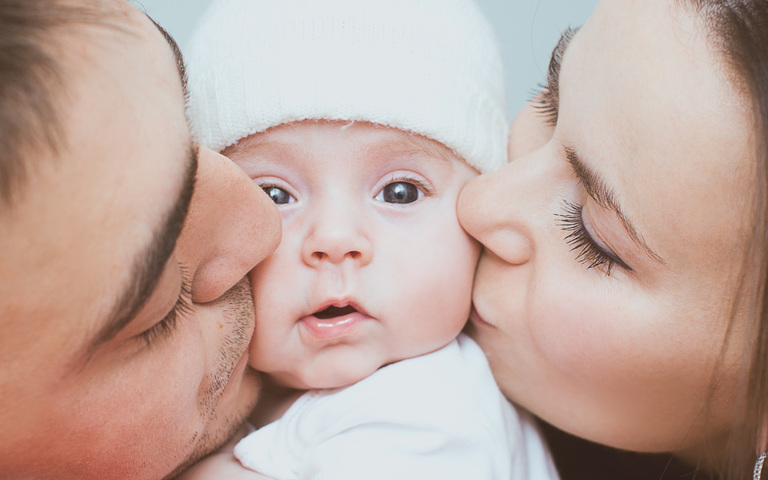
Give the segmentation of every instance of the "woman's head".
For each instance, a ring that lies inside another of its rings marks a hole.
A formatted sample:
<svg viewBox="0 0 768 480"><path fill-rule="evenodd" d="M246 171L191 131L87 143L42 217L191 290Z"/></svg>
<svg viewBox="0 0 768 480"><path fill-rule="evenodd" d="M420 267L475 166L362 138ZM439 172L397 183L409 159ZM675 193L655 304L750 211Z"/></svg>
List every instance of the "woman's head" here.
<svg viewBox="0 0 768 480"><path fill-rule="evenodd" d="M737 36L750 30L736 28L738 15L753 14L752 33L762 34L759 22L768 18L766 2L743 2L745 10L720 2L603 0L585 26L576 35L566 35L553 56L548 88L538 99L546 108L526 107L514 123L510 138L511 163L500 171L471 182L460 199L459 212L464 227L486 246L477 271L473 333L485 350L505 394L556 427L600 443L638 451L674 451L694 462L707 457L712 448L722 452L733 423L744 423L736 414L745 356L762 304L754 300L763 283L765 230L765 129L755 84L766 88L766 79L747 72L742 65L768 64L767 42ZM744 56L744 42L755 42L754 59ZM754 460L754 435L747 453Z"/></svg>

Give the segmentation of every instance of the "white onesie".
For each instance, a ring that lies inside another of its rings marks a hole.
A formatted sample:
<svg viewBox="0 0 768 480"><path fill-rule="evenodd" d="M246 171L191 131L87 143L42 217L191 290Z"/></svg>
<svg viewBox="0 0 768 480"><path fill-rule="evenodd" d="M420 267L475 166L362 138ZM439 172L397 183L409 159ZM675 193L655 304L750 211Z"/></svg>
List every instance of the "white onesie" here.
<svg viewBox="0 0 768 480"><path fill-rule="evenodd" d="M543 440L527 415L516 410L504 397L496 385L483 352L470 337L462 335L447 346L433 353L402 361L383 367L372 375L351 386L339 389L310 391L298 399L280 419L255 431L240 441L235 448L234 454L244 466L279 480L497 480L558 479L557 474Z"/></svg>

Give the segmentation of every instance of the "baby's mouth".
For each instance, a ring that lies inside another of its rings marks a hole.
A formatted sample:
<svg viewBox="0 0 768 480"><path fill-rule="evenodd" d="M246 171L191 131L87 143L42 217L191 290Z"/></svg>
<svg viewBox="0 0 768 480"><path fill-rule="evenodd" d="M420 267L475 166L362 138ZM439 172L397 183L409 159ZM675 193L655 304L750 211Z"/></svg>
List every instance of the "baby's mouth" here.
<svg viewBox="0 0 768 480"><path fill-rule="evenodd" d="M332 343L340 341L344 338L354 338L359 334L359 326L372 319L366 313L353 302L348 300L337 300L328 305L314 313L301 318L299 322L302 326L302 330L305 334L305 340L311 342Z"/></svg>
<svg viewBox="0 0 768 480"><path fill-rule="evenodd" d="M312 315L318 318L318 319L325 320L347 315L352 313L357 312L357 309L350 305L342 307L330 306L323 310L317 312Z"/></svg>

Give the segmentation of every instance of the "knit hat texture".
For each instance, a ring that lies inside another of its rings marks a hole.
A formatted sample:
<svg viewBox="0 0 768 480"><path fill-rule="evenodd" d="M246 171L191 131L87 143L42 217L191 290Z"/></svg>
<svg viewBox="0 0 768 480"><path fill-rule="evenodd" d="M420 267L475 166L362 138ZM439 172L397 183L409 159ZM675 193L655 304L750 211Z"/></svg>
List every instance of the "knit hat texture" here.
<svg viewBox="0 0 768 480"><path fill-rule="evenodd" d="M502 60L492 28L472 0L214 0L199 24L185 53L189 78L189 117L195 139L218 152L247 136L281 124L311 119L371 122L426 136L452 149L469 164L482 172L495 170L507 162L506 138L507 127Z"/></svg>

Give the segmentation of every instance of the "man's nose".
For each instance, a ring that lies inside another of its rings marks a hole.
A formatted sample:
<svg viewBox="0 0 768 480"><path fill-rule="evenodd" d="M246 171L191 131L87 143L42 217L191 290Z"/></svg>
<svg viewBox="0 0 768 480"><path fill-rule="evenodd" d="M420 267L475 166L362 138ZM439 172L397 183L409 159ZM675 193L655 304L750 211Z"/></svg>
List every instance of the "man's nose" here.
<svg viewBox="0 0 768 480"><path fill-rule="evenodd" d="M281 220L275 204L230 160L206 148L201 147L195 189L189 213L179 243L180 261L193 275L192 298L195 303L206 303L217 299L226 292L278 246L281 233Z"/></svg>

